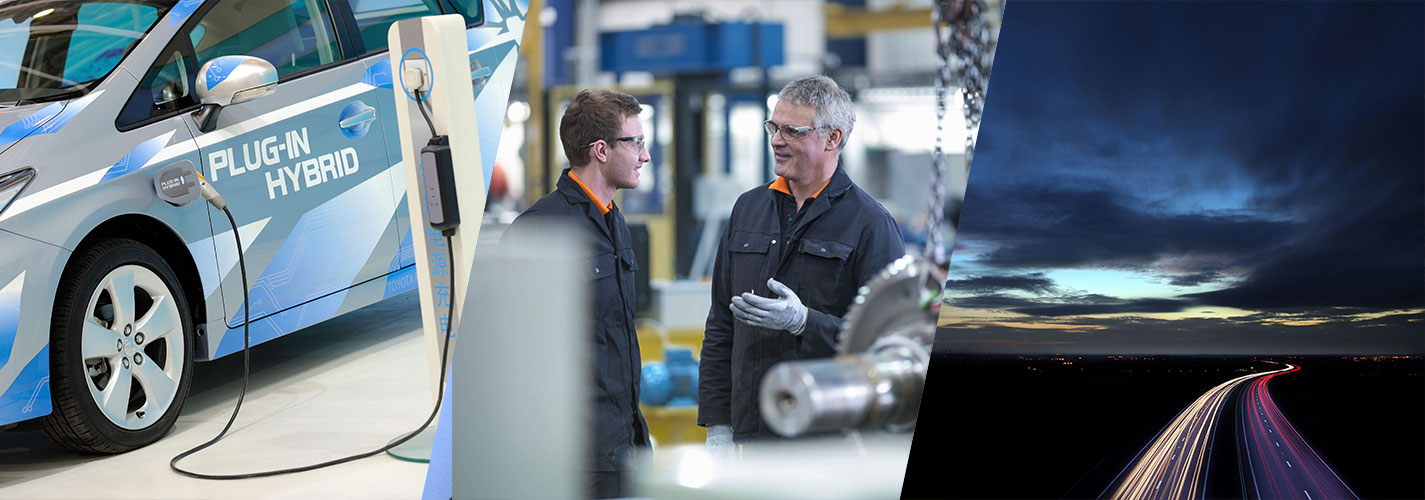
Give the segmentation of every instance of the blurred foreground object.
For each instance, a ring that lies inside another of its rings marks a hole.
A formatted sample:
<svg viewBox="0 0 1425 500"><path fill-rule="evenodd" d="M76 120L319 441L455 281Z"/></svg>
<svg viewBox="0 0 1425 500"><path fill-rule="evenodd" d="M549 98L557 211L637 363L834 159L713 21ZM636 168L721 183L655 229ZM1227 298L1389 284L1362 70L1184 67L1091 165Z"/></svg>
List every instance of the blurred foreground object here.
<svg viewBox="0 0 1425 500"><path fill-rule="evenodd" d="M548 230L530 233L520 244L481 245L472 265L469 290L465 292L464 310L479 328L472 329L456 343L452 365L453 427L454 498L582 498L589 445L588 413L590 321L588 316L589 292L584 276L584 241L575 228L554 224ZM538 376L531 376L531 360L539 360Z"/></svg>
<svg viewBox="0 0 1425 500"><path fill-rule="evenodd" d="M655 498L704 499L764 498L813 498L825 500L852 499L882 499L899 498L910 445L909 434L870 436L865 441L862 453L849 453L843 439L798 441L795 445L761 450L757 453L745 453L739 460L723 460L708 454L702 444L660 449L640 471L639 496Z"/></svg>

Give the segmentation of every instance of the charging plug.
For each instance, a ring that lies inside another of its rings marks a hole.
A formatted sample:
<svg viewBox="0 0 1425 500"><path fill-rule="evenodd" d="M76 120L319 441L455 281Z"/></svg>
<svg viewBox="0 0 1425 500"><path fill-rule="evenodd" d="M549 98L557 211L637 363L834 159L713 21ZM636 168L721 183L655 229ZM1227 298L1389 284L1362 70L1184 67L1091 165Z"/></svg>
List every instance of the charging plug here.
<svg viewBox="0 0 1425 500"><path fill-rule="evenodd" d="M207 182L200 172L197 173L201 195L216 208L220 210L226 209L226 202L211 184Z"/></svg>
<svg viewBox="0 0 1425 500"><path fill-rule="evenodd" d="M403 62L402 67L402 76L401 81L407 92L413 94L417 92L422 92L429 93L430 85L428 76L429 71L424 60L420 59L411 59Z"/></svg>

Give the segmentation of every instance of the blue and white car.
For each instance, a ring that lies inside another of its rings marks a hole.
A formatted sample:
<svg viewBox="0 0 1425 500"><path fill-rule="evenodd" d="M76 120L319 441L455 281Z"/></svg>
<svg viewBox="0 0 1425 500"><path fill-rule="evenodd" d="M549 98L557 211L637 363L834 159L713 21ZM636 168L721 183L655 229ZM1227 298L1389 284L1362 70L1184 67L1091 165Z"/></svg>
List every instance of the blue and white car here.
<svg viewBox="0 0 1425 500"><path fill-rule="evenodd" d="M266 341L415 288L411 225L406 208L391 70L386 46L388 26L398 19L445 13L465 14L487 185L508 94L528 0L13 0L0 2L0 429L38 426L64 447L86 452L117 453L152 443L172 428L192 382L192 364L241 351L244 313L250 314L253 343ZM245 303L232 232L225 216L201 202L175 207L156 196L154 172L188 161L223 195L237 220L252 288ZM229 72L233 65L206 62L233 55L253 56L270 63L275 74ZM275 92L244 100L232 92L263 78L275 78ZM226 80L231 105L202 104L196 88L221 94Z"/></svg>

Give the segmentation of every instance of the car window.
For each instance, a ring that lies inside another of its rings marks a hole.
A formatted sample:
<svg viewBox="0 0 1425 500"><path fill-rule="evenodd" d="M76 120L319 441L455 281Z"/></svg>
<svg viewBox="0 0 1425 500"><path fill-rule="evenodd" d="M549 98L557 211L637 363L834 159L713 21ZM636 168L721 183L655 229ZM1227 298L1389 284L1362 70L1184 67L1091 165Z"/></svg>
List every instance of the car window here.
<svg viewBox="0 0 1425 500"><path fill-rule="evenodd" d="M479 26L484 24L484 15L483 11L484 5L484 0L448 0L454 7L456 11L465 17L467 26Z"/></svg>
<svg viewBox="0 0 1425 500"><path fill-rule="evenodd" d="M335 62L340 58L339 45L323 0L268 0L264 1L224 0L217 4L200 19L189 34L199 64L223 55L249 55L263 58L275 66L280 77Z"/></svg>
<svg viewBox="0 0 1425 500"><path fill-rule="evenodd" d="M388 33L390 25L399 20L430 15L441 15L440 7L432 0L348 0L367 53L386 49L388 45Z"/></svg>
<svg viewBox="0 0 1425 500"><path fill-rule="evenodd" d="M141 0L132 3L117 0L113 1L0 2L0 101L61 99L85 92L110 73L168 9L163 3Z"/></svg>
<svg viewBox="0 0 1425 500"><path fill-rule="evenodd" d="M158 9L151 6L115 3L91 3L80 6L77 18L78 24L85 29L76 29L70 37L68 55L64 70L64 78L70 81L81 82L100 78L107 74L122 58L129 43L137 40L157 19Z"/></svg>
<svg viewBox="0 0 1425 500"><path fill-rule="evenodd" d="M140 82L139 86L120 112L116 125L121 128L141 122L150 118L196 105L196 100L191 92L194 75L191 60L185 58L174 42L164 53Z"/></svg>

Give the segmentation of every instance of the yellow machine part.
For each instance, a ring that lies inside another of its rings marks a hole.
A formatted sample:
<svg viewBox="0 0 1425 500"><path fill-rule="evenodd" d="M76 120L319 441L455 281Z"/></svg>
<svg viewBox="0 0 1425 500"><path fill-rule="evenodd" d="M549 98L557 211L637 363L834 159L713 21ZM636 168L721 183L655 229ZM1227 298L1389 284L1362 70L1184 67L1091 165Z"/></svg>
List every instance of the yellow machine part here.
<svg viewBox="0 0 1425 500"><path fill-rule="evenodd" d="M640 406L649 427L650 434L659 446L668 446L682 444L700 444L706 442L706 430L696 424L697 406L677 407L667 407L644 405ZM663 339L656 328L644 322L637 327L638 340L643 363L665 361L664 345L692 348L696 360L700 355L704 332L703 328L666 329L667 339Z"/></svg>

